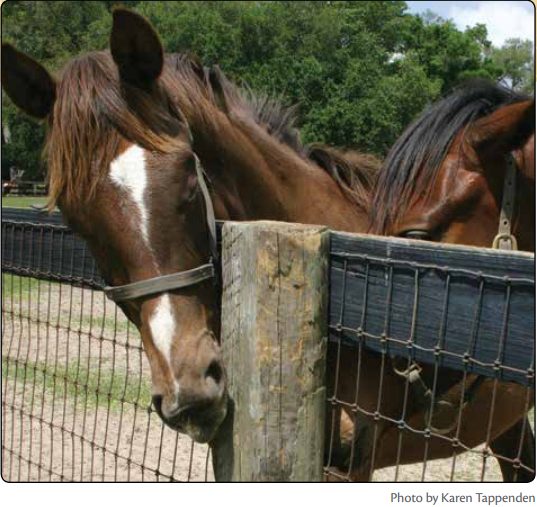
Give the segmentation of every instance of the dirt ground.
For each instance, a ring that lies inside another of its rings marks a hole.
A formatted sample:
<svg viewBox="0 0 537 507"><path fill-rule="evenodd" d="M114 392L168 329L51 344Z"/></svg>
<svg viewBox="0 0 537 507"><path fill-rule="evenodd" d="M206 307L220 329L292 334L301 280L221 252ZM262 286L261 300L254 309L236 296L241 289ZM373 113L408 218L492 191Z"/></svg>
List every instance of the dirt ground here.
<svg viewBox="0 0 537 507"><path fill-rule="evenodd" d="M30 282L6 275L4 279L2 307L2 478L9 481L214 481L208 448L166 428L150 408L150 383L148 366L136 331L116 308L102 293L49 282ZM449 481L452 471L454 481L480 481L484 457L477 451L449 459L431 461L427 463L388 468L374 472L374 481ZM484 481L502 481L497 462L489 458L485 465Z"/></svg>

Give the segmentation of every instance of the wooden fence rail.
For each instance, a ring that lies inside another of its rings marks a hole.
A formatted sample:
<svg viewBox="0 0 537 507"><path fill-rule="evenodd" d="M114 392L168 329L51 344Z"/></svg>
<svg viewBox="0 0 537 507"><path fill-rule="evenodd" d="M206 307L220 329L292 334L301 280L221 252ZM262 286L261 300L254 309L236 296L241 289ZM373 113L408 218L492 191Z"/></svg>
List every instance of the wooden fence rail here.
<svg viewBox="0 0 537 507"><path fill-rule="evenodd" d="M441 355L441 366L528 385L534 383L535 317L535 257L531 253L513 252L363 235L329 232L329 276L329 337L333 340L341 339L351 344L363 343L365 347L378 352L386 350L392 356L409 357L430 364L436 363ZM55 280L78 278L81 285L96 288L102 286L103 282L85 242L62 224L59 212L51 215L35 211L3 209L2 226L2 269L29 276L49 277Z"/></svg>

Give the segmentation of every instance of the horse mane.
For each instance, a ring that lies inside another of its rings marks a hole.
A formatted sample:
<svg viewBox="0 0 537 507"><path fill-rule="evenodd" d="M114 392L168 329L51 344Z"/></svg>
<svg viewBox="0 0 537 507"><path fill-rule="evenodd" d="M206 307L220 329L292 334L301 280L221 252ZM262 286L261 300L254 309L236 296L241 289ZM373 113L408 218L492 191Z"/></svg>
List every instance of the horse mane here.
<svg viewBox="0 0 537 507"><path fill-rule="evenodd" d="M379 233L384 232L400 216L406 212L414 199L423 195L427 197L434 184L445 157L458 133L469 126L473 121L490 114L501 107L527 98L499 84L482 79L468 81L440 100L428 107L403 133L391 148L380 169L371 203L371 231Z"/></svg>
<svg viewBox="0 0 537 507"><path fill-rule="evenodd" d="M352 150L345 150L334 148L318 143L304 145L301 140L299 130L296 125L297 121L297 106L284 106L281 99L254 92L245 83L239 87L228 80L218 66L203 69L203 80L211 90L211 97L225 111L233 110L251 118L257 124L265 128L268 133L297 153L302 158L313 162L331 176L349 199L363 209L368 209L371 194L381 162L375 156Z"/></svg>
<svg viewBox="0 0 537 507"><path fill-rule="evenodd" d="M329 174L338 184L348 198L362 209L369 209L371 193L376 181L381 164L380 159L370 154L365 154L358 151L337 149L318 143L312 143L306 147L307 153L307 157L312 160Z"/></svg>
<svg viewBox="0 0 537 507"><path fill-rule="evenodd" d="M85 54L69 62L63 70L57 89L57 97L49 123L45 151L48 166L49 208L54 207L59 197L66 206L85 203L96 193L99 182L106 177L110 164L120 148L121 137L150 150L169 153L180 148L186 148L186 136L178 136L188 129L185 117L196 116L206 125L216 131L220 128L215 121L212 105L230 117L230 112L249 118L277 140L291 149L302 158L312 162L331 176L349 198L362 207L367 206L376 170L380 164L374 157L353 152L337 150L319 145L304 146L296 124L296 107L287 107L278 99L255 93L245 85L240 87L231 82L217 66L203 67L195 57L187 54L174 53L166 55L164 70L154 90L148 92L119 81L117 69L108 50ZM156 93L162 98L158 106L152 94Z"/></svg>

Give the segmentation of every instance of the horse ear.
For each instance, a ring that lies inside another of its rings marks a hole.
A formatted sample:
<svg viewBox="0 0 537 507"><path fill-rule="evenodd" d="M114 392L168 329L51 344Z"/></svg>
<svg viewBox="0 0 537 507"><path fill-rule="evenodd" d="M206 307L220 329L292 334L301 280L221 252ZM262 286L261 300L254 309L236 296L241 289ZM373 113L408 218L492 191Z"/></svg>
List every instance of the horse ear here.
<svg viewBox="0 0 537 507"><path fill-rule="evenodd" d="M1 62L1 78L2 86L7 94L16 105L25 112L36 118L42 119L48 116L52 110L56 95L56 86L53 79L44 67L31 58L17 50L9 44L5 43L2 47Z"/></svg>
<svg viewBox="0 0 537 507"><path fill-rule="evenodd" d="M163 49L157 34L148 21L141 16L129 10L122 8L118 8L113 11L113 24L110 41L110 48L113 59L118 67L121 78L132 85L147 88L160 76L163 66Z"/></svg>
<svg viewBox="0 0 537 507"><path fill-rule="evenodd" d="M202 82L205 82L205 70L203 65L201 61L197 55L193 53L188 53L188 59L190 63L190 65L193 71Z"/></svg>
<svg viewBox="0 0 537 507"><path fill-rule="evenodd" d="M489 115L476 121L471 128L468 137L473 147L479 155L502 155L516 149L521 148L535 131L535 100L531 99L502 107Z"/></svg>

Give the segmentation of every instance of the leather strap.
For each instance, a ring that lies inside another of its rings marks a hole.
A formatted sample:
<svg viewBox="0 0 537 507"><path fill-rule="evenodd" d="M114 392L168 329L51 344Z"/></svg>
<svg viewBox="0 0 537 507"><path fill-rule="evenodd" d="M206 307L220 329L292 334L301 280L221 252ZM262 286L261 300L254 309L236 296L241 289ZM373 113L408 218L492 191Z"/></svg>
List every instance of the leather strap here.
<svg viewBox="0 0 537 507"><path fill-rule="evenodd" d="M219 256L217 243L216 222L214 210L211 197L206 182L205 175L198 157L194 153L196 171L197 175L198 183L202 193L205 206L206 219L209 235L209 243L211 254L213 260L218 260Z"/></svg>
<svg viewBox="0 0 537 507"><path fill-rule="evenodd" d="M208 263L190 270L175 273L144 280L125 285L112 287L108 286L103 289L108 298L116 302L133 299L144 296L151 295L175 289L191 286L205 280L216 277L213 263Z"/></svg>
<svg viewBox="0 0 537 507"><path fill-rule="evenodd" d="M399 356L397 357L392 357L392 367L395 373L403 378L408 382L418 408L423 410L424 420L425 425L437 434L444 435L449 433L456 427L457 423L458 406L449 400L440 397L434 401L434 406L432 402L433 391L426 384L421 375L422 367L412 360L408 365L408 360L403 357ZM481 385L484 380L484 377L477 376L472 383L465 391L463 397L463 408L472 400L477 390Z"/></svg>
<svg viewBox="0 0 537 507"><path fill-rule="evenodd" d="M192 269L171 274L156 277L116 287L107 286L103 289L107 297L116 302L128 300L191 286L208 279L215 279L217 275L215 264L219 257L217 240L216 225L214 210L202 167L198 157L194 153L196 172L199 186L201 190L205 208L205 213L211 257L207 263Z"/></svg>
<svg viewBox="0 0 537 507"><path fill-rule="evenodd" d="M516 162L512 154L509 154L507 158L507 166L504 181L503 193L498 232L493 241L492 247L497 249L508 250L518 250L517 242L515 237L512 233L511 227L514 215L514 209L516 190Z"/></svg>

